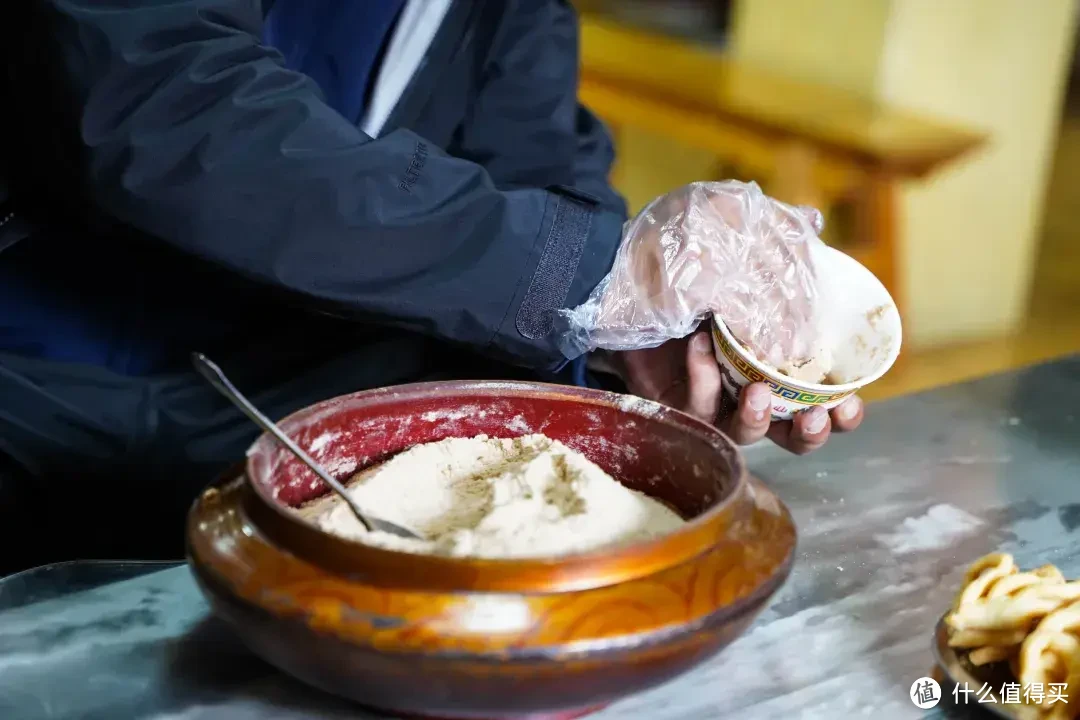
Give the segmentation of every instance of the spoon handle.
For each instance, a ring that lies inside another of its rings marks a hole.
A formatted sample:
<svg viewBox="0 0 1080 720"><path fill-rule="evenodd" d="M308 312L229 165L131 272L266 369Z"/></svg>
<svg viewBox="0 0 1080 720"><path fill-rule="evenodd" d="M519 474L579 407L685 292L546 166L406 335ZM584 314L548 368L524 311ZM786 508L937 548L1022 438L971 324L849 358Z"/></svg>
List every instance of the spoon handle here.
<svg viewBox="0 0 1080 720"><path fill-rule="evenodd" d="M351 497L344 486L324 471L319 464L289 438L277 425L264 415L238 390L232 384L217 365L201 353L192 353L192 359L196 368L221 394L227 398L255 423L265 431L272 435L343 499L363 526L370 532L374 529L362 510Z"/></svg>

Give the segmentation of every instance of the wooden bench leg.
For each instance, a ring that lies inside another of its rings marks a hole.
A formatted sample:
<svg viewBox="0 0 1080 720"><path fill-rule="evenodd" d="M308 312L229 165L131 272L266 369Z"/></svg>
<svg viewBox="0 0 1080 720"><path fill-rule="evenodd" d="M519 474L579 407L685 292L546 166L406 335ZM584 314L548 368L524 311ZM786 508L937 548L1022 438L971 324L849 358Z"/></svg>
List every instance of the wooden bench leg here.
<svg viewBox="0 0 1080 720"><path fill-rule="evenodd" d="M869 173L859 193L856 208L856 236L850 254L871 270L881 281L889 291L902 315L904 310L902 279L899 272L900 228L897 194L898 190L895 178L886 173Z"/></svg>
<svg viewBox="0 0 1080 720"><path fill-rule="evenodd" d="M776 155L771 193L777 199L790 204L810 206L825 211L821 205L823 198L814 177L817 154L816 150L810 144L799 142L790 142L778 150Z"/></svg>
<svg viewBox="0 0 1080 720"><path fill-rule="evenodd" d="M886 173L872 173L867 178L861 189L856 207L855 243L850 254L872 271L886 287L893 298L901 318L905 318L905 296L900 269L901 232L898 202L898 181ZM902 349L893 369L895 372L908 364L909 354Z"/></svg>

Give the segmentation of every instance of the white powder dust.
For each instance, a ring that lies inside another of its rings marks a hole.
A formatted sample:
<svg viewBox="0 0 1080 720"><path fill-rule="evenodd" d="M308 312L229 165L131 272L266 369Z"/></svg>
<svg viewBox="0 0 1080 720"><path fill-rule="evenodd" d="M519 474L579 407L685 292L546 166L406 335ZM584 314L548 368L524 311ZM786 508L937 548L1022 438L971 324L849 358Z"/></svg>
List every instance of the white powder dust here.
<svg viewBox="0 0 1080 720"><path fill-rule="evenodd" d="M630 395L623 395L619 398L618 405L619 409L625 412L636 414L649 418L658 416L666 411L665 406L650 400L636 396Z"/></svg>
<svg viewBox="0 0 1080 720"><path fill-rule="evenodd" d="M949 547L961 539L978 531L984 525L983 521L959 508L948 504L941 504L931 507L924 516L906 518L894 533L875 536L875 540L897 555L915 552L937 550Z"/></svg>
<svg viewBox="0 0 1080 720"><path fill-rule="evenodd" d="M369 533L335 495L319 499L300 511L324 530L371 545L411 553L492 558L553 557L651 538L675 530L685 522L662 503L620 484L583 455L543 435L533 434L511 439L484 437L454 438L416 446L352 478L350 492L361 507L380 517L418 532L426 540L411 540L380 532Z"/></svg>
<svg viewBox="0 0 1080 720"><path fill-rule="evenodd" d="M328 444L336 440L340 435L340 433L332 432L324 432L313 440L310 444L308 450L309 454L314 455L318 455L326 448Z"/></svg>

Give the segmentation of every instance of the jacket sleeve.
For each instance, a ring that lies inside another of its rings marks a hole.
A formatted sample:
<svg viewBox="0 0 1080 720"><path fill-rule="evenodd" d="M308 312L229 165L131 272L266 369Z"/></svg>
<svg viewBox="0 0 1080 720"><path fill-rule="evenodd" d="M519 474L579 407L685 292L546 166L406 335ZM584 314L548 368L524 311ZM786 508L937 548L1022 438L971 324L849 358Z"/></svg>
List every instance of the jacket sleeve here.
<svg viewBox="0 0 1080 720"><path fill-rule="evenodd" d="M482 163L500 188L572 186L597 198L605 208L625 217L625 202L607 181L614 161L614 150L610 136L599 120L578 101L579 25L575 12L568 0L508 0L493 42L481 89L454 147L455 154Z"/></svg>
<svg viewBox="0 0 1080 720"><path fill-rule="evenodd" d="M500 190L480 164L448 156L411 132L401 130L374 141L324 104L307 77L283 69L277 53L260 45L260 4L246 0L147 0L121 3L96 0L48 0L49 25L85 153L85 181L95 206L119 221L199 257L263 283L285 289L314 309L405 327L474 346L530 366L549 367L563 362L551 333L553 310L580 302L608 270L620 235L621 215L576 192L528 188Z"/></svg>

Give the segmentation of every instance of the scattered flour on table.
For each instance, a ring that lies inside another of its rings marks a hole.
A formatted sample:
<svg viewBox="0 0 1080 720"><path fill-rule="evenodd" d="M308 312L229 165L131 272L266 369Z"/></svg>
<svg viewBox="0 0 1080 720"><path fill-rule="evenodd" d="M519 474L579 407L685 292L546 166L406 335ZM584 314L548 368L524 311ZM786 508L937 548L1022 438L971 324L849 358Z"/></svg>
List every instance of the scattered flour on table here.
<svg viewBox="0 0 1080 720"><path fill-rule="evenodd" d="M482 435L471 438L453 438L417 446L355 476L350 492L360 505L375 515L419 532L426 540L411 540L380 532L368 533L340 500L328 498L313 520L323 530L384 548L413 553L492 558L550 557L582 552L665 534L684 524L684 520L660 502L620 484L583 455L539 433L511 439L492 438Z"/></svg>
<svg viewBox="0 0 1080 720"><path fill-rule="evenodd" d="M959 540L979 530L984 525L983 521L959 508L948 504L933 505L923 516L906 518L894 533L875 536L875 540L896 554L936 550L950 547Z"/></svg>

